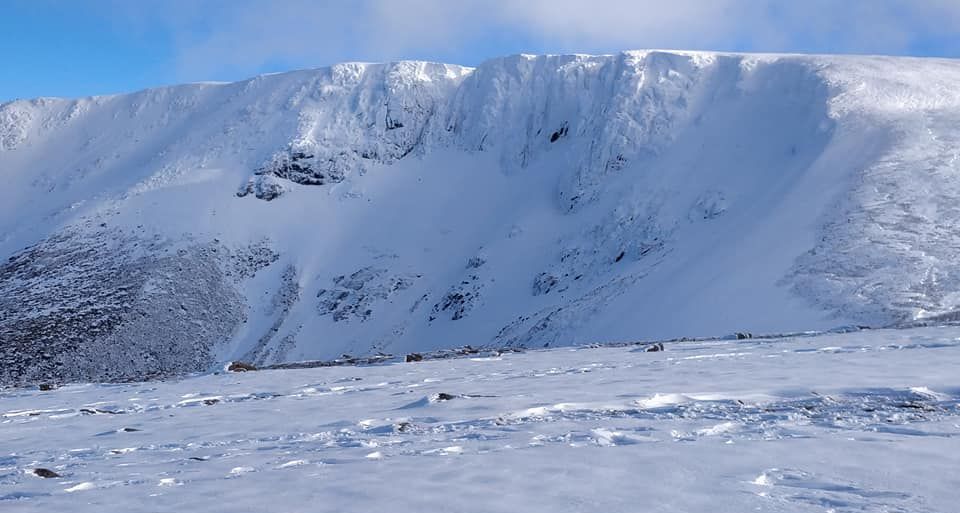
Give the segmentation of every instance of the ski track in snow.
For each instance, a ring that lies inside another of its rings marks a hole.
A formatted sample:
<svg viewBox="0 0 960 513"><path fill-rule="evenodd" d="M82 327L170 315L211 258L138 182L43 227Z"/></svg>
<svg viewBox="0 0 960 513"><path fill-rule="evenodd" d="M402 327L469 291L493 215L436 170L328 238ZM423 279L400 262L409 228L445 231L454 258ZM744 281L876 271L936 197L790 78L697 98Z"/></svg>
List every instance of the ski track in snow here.
<svg viewBox="0 0 960 513"><path fill-rule="evenodd" d="M16 389L0 390L0 510L5 512L122 510L131 511L715 511L949 512L957 505L960 461L960 385L955 378L960 359L960 327L837 334L803 338L677 342L654 354L639 348L558 349L492 357L386 365L205 375L177 381L110 385L69 385L50 392ZM54 470L60 478L41 479L30 472L38 467Z"/></svg>

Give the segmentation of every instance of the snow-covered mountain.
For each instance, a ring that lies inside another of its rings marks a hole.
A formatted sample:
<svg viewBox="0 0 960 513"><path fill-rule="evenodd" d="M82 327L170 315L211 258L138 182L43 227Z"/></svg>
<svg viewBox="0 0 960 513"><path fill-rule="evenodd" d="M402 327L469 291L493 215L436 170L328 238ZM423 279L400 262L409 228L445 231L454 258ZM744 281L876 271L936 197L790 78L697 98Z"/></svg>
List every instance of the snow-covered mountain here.
<svg viewBox="0 0 960 513"><path fill-rule="evenodd" d="M357 64L261 76L242 82L193 84L100 98L17 100L0 107L0 382L131 379L200 370L233 358L262 363L386 352L397 354L460 345L534 346L763 331L817 329L846 324L888 325L956 315L960 308L960 62L934 59L751 55L642 51L606 56L513 56L489 61L475 68L420 62Z"/></svg>

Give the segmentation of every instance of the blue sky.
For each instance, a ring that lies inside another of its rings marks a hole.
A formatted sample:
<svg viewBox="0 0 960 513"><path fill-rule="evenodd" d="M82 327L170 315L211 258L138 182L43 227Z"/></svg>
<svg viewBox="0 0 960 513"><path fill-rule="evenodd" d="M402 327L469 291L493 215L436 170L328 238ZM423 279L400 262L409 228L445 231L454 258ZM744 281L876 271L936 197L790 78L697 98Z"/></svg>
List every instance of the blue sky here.
<svg viewBox="0 0 960 513"><path fill-rule="evenodd" d="M624 49L663 48L734 51L824 53L865 53L949 57L960 57L960 0L351 0L0 0L0 101L40 96L77 96L114 93L167 84L207 80L236 80L264 72L320 66L348 60L376 61L412 58L474 65L489 57L517 53L609 53Z"/></svg>

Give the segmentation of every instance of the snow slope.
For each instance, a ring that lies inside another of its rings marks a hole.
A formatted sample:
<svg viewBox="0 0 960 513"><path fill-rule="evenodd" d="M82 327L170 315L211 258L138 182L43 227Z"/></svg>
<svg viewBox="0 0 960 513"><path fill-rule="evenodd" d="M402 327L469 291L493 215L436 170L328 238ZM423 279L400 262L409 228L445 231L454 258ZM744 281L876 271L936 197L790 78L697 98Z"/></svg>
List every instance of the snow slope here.
<svg viewBox="0 0 960 513"><path fill-rule="evenodd" d="M461 345L526 346L828 328L844 324L887 325L955 316L958 309L958 147L960 62L944 60L868 57L746 55L645 51L606 56L514 56L488 61L475 69L432 63L351 64L271 75L231 84L193 84L108 97L22 100L0 105L0 256L0 272L0 382L119 380L202 370L232 358L264 363L381 352L400 353Z"/></svg>
<svg viewBox="0 0 960 513"><path fill-rule="evenodd" d="M664 352L646 352L647 347L554 349L493 357L385 365L207 375L177 381L114 385L70 385L48 392L15 388L0 392L0 509L5 512L94 511L314 512L318 511L583 512L874 512L947 513L957 510L960 457L960 395L955 370L960 364L960 328L878 331L770 340L717 340L666 344ZM61 477L37 478L35 469L48 469Z"/></svg>

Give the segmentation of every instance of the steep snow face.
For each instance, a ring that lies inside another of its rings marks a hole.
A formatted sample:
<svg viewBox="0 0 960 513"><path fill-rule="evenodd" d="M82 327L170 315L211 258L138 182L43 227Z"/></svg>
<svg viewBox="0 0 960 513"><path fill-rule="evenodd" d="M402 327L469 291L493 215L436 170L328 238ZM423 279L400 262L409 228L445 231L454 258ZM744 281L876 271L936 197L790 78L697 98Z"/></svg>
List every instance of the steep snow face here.
<svg viewBox="0 0 960 513"><path fill-rule="evenodd" d="M469 149L497 148L503 168L509 171L525 168L561 146L569 153L559 193L562 206L571 210L581 203L596 199L600 187L610 174L623 170L632 161L655 155L667 147L706 100L716 83L717 74L738 73L736 60L724 59L720 62L713 56L633 52L612 57L570 56L515 56L489 62L468 77L455 99L449 126L459 144ZM728 86L732 77L726 76Z"/></svg>
<svg viewBox="0 0 960 513"><path fill-rule="evenodd" d="M0 319L0 380L117 379L198 369L240 357L262 363L353 354L425 350L454 345L543 345L716 334L741 330L770 331L826 328L845 323L889 324L955 315L960 309L956 195L960 62L864 57L755 56L673 52L627 52L610 56L514 56L490 61L475 69L433 63L353 64L264 76L233 84L196 84L78 100L40 99L0 104L0 256L4 314ZM104 352L122 355L107 365L89 362Z"/></svg>
<svg viewBox="0 0 960 513"><path fill-rule="evenodd" d="M296 181L298 177L273 170L271 164L296 151L310 152L317 184L340 180L349 169L363 169L362 158L388 163L410 152L437 100L448 96L468 69L454 66L407 62L388 65L344 64L325 69L264 76L238 83L190 85L149 90L127 95L74 100L44 99L11 102L0 106L0 156L7 185L0 212L3 253L9 253L44 236L55 224L72 222L77 213L101 209L118 198L202 178L197 177L212 168L228 168L249 174L264 169ZM407 124L401 127L390 117L402 114ZM43 229L31 225L47 220Z"/></svg>
<svg viewBox="0 0 960 513"><path fill-rule="evenodd" d="M370 163L390 164L411 154L423 152L427 147L425 143L434 127L432 122L444 106L445 100L468 70L459 67L425 63L403 62L391 65L342 64L320 72L285 100L285 107L298 110L295 136L284 144L242 189L239 196L255 190L261 199L273 199L282 189L282 185L273 185L274 194L262 192L272 190L262 182L272 176L301 184L318 185L341 182L348 173L365 171Z"/></svg>

